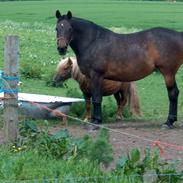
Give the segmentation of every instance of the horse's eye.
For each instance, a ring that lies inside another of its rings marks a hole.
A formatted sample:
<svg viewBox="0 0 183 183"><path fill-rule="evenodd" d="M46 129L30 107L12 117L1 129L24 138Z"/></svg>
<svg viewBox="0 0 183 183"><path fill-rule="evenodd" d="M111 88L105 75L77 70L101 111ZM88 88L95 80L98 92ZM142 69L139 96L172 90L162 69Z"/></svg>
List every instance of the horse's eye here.
<svg viewBox="0 0 183 183"><path fill-rule="evenodd" d="M58 28L55 28L56 31L58 31Z"/></svg>

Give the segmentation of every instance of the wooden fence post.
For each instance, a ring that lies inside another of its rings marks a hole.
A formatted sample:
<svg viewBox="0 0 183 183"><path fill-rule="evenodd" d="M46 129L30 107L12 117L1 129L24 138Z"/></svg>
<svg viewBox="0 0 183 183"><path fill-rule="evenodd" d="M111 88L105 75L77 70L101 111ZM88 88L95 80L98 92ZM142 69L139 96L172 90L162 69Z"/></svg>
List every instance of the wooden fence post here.
<svg viewBox="0 0 183 183"><path fill-rule="evenodd" d="M3 76L6 81L4 87L4 99L5 97L4 104L4 128L5 142L8 143L13 142L17 139L18 133L18 77L19 57L19 40L18 36L7 36L6 39L5 43L4 56L5 60L4 65L4 76Z"/></svg>

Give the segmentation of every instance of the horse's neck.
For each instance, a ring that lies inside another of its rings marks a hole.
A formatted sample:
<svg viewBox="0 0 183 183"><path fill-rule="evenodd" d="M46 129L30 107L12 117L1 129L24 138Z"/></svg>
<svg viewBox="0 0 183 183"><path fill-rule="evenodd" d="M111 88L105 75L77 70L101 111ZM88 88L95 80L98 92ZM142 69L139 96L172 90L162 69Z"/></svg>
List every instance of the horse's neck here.
<svg viewBox="0 0 183 183"><path fill-rule="evenodd" d="M92 42L97 38L99 30L99 27L91 22L76 18L73 18L72 22L73 30L74 28L73 38L70 44L71 48L72 48L76 55L82 54L84 49L88 47L91 43Z"/></svg>

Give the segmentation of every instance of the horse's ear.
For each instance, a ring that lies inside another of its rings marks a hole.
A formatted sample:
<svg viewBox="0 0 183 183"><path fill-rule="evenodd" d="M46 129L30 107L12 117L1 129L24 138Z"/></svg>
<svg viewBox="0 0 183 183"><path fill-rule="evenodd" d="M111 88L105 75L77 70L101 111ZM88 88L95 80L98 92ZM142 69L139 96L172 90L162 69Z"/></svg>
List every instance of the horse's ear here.
<svg viewBox="0 0 183 183"><path fill-rule="evenodd" d="M72 14L71 11L68 11L67 14L67 18L70 19L72 18Z"/></svg>
<svg viewBox="0 0 183 183"><path fill-rule="evenodd" d="M56 14L56 18L59 19L61 16L61 14L59 10L57 10L55 16Z"/></svg>
<svg viewBox="0 0 183 183"><path fill-rule="evenodd" d="M68 60L68 64L71 65L73 64L71 59L70 58L69 56Z"/></svg>

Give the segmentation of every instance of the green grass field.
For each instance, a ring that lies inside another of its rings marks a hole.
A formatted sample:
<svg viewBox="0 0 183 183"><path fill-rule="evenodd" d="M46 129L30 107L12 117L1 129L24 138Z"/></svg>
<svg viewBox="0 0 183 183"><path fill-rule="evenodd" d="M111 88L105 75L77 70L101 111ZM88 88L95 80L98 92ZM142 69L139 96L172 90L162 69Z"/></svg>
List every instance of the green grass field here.
<svg viewBox="0 0 183 183"><path fill-rule="evenodd" d="M56 9L60 9L64 13L68 10L72 11L74 16L76 16L84 18L89 19L101 25L108 27L130 27L147 28L157 26L164 26L177 29L182 31L183 13L183 3L156 2L141 2L110 0L76 0L52 0L48 1L28 1L0 2L0 20L3 21L8 19L9 20L21 22L28 22L32 23L36 21L49 24L54 25L55 21L55 17L54 17Z"/></svg>
<svg viewBox="0 0 183 183"><path fill-rule="evenodd" d="M112 0L52 0L48 1L24 1L0 2L0 70L3 70L4 54L4 46L5 36L10 35L18 35L20 39L20 76L22 84L20 87L21 92L66 96L71 96L75 97L82 96L77 83L71 80L67 81L67 87L58 88L47 86L46 82L51 80L57 64L60 58L56 50L55 27L56 20L54 16L55 10L60 9L64 14L68 10L72 11L73 15L91 20L101 25L122 33L128 33L157 26L168 27L179 31L183 31L183 3L128 1ZM104 182L101 178L102 177L112 176L112 179L107 179L106 182L139 182L133 174L129 181L121 180L116 179L116 176L122 175L114 172L117 170L105 171L91 161L85 158L75 161L75 156L80 150L75 146L73 155L66 158L56 158L50 153L57 152L61 153L62 145L51 142L46 133L38 133L39 138L35 142L35 132L30 133L25 131L28 138L24 139L24 143L21 138L17 147L13 146L8 147L0 146L0 182L67 182ZM162 76L158 72L153 74L137 82L138 91L143 114L142 119L147 120L156 120L162 124L167 116L168 108L168 100L167 93ZM103 101L103 113L105 122L114 120L114 113L116 109L116 105L112 96L110 97L105 97ZM179 122L182 122L183 112L183 68L181 68L177 75L177 82L180 90L179 101ZM82 113L84 107L81 103L79 107L75 105L72 110L78 113ZM40 120L36 123L43 129L48 122ZM80 179L83 177L93 177L91 176L100 177L98 180ZM98 157L104 154L106 156L107 151L99 144L106 153L98 153ZM57 121L50 121L49 127L59 122ZM2 127L3 121L0 114L0 127ZM46 157L45 151L43 144L47 149L48 157ZM67 55L73 55L70 48ZM32 148L35 144L36 149L29 149L29 144ZM87 146L91 151L91 141ZM22 150L18 147L28 148L28 150ZM137 168L132 165L136 175ZM86 155L87 148L84 147L85 151L82 152ZM156 157L152 157L153 165ZM123 164L125 159L119 160ZM68 144L65 142L67 148L70 148ZM74 176L79 179L75 181ZM98 148L93 148L98 152ZM128 174L127 179L130 174L129 169ZM121 174L124 170L120 169ZM73 141L68 141L73 144ZM148 173L150 171L148 166ZM25 146L26 142L28 146Z"/></svg>
<svg viewBox="0 0 183 183"><path fill-rule="evenodd" d="M20 36L20 68L21 72L33 68L38 68L36 72L41 72L41 79L27 79L21 77L22 84L21 89L22 92L38 93L54 95L61 95L65 96L68 90L67 88L59 88L47 87L45 84L45 80L52 75L60 58L56 50L55 31L55 10L60 9L64 14L68 10L72 11L74 16L76 16L91 20L103 26L110 28L118 27L121 32L130 32L157 26L161 26L171 28L179 31L183 30L183 3L157 2L143 2L104 0L54 0L50 1L26 1L0 2L0 67L3 68L3 58L4 36L12 34ZM168 99L166 90L162 76L158 74L154 74L142 80L137 82L138 88L138 92L140 96L142 110L144 114L143 118L148 119L155 119L166 118L168 107ZM177 77L178 85L180 89L179 108L179 116L182 116L183 108L183 95L181 91L183 91L183 75L180 69ZM112 99L104 98L104 104L108 106L105 114L111 110L115 111L115 105L114 101L111 107L109 104ZM69 82L69 88L79 88L75 82ZM68 55L72 55L73 53L70 49Z"/></svg>

